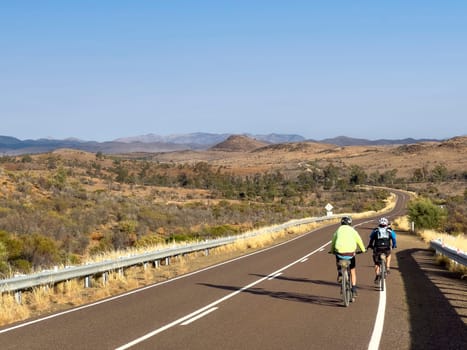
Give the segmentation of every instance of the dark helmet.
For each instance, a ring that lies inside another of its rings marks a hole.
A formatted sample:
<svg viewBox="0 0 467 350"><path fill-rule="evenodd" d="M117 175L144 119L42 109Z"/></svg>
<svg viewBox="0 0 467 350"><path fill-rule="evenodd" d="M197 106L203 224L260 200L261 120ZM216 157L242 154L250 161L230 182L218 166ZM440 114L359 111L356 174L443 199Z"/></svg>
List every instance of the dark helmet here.
<svg viewBox="0 0 467 350"><path fill-rule="evenodd" d="M349 216L346 216L342 217L341 221L341 225L351 225L352 223L352 218Z"/></svg>

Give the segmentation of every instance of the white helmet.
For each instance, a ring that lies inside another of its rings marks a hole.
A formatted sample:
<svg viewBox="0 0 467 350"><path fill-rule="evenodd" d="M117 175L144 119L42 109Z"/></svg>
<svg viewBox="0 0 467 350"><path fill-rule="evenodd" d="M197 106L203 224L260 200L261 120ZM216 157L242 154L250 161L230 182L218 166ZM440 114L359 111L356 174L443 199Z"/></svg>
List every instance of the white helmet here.
<svg viewBox="0 0 467 350"><path fill-rule="evenodd" d="M388 226L389 224L389 220L385 217L381 217L378 222L380 226Z"/></svg>

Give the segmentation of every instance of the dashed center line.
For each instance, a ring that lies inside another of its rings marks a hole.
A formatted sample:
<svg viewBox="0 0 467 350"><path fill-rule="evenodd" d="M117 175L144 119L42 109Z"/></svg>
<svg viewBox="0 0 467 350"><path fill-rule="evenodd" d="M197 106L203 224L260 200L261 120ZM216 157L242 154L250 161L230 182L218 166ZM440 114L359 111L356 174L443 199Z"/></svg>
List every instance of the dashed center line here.
<svg viewBox="0 0 467 350"><path fill-rule="evenodd" d="M305 258L307 258L320 251L326 246L330 244L330 241L305 256L287 265L276 271L245 286L213 302L195 311L190 314L161 327L115 349L118 350L124 350L134 346L164 331L177 325L180 325L189 321L191 322L217 309L215 306L260 283L264 281L282 274L283 271L300 262Z"/></svg>
<svg viewBox="0 0 467 350"><path fill-rule="evenodd" d="M214 311L218 309L218 307L214 307L212 308L207 310L188 320L180 324L183 326L187 325L197 320Z"/></svg>
<svg viewBox="0 0 467 350"><path fill-rule="evenodd" d="M281 273L283 272L279 272L279 273L274 274L269 277L268 280L271 280L283 274Z"/></svg>

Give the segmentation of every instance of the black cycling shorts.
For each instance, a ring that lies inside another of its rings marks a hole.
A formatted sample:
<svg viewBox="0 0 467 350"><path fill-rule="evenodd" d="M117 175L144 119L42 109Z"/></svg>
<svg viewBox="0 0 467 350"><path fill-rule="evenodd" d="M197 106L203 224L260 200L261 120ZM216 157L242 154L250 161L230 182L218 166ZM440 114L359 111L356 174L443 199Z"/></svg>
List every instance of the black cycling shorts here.
<svg viewBox="0 0 467 350"><path fill-rule="evenodd" d="M373 251L373 260L375 264L378 264L378 255L382 253L385 253L387 257L388 256L391 254L391 248L389 247L378 247L380 248L375 248Z"/></svg>
<svg viewBox="0 0 467 350"><path fill-rule="evenodd" d="M354 269L356 266L356 259L354 255L349 261L350 261L350 265L349 267L350 269ZM338 263L340 259L336 254L336 265L339 267Z"/></svg>

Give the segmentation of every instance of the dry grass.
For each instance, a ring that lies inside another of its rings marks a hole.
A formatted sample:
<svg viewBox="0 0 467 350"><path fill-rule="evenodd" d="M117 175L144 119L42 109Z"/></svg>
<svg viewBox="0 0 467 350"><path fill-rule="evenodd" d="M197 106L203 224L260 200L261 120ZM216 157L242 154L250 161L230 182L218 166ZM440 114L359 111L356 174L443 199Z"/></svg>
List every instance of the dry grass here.
<svg viewBox="0 0 467 350"><path fill-rule="evenodd" d="M441 233L436 231L430 230L422 230L416 233L426 244L428 248L431 240L439 240L447 246L460 250L467 253L467 237L463 234L455 236L450 235L446 233ZM445 257L439 255L435 258L439 264L446 266L449 271L458 272L465 274L467 273L467 268ZM396 219L393 224L395 228L404 231L410 231L411 227L408 217L407 216Z"/></svg>
<svg viewBox="0 0 467 350"><path fill-rule="evenodd" d="M238 240L231 244L218 247L210 250L209 255L205 256L203 251L171 258L171 263L154 269L150 263L145 266L137 266L126 269L124 273L115 272L109 273L105 285L102 278L94 279L90 288L84 288L83 281L73 280L61 283L52 288L44 287L36 288L31 292L24 292L23 303L19 306L12 295L2 295L2 312L0 318L0 325L3 325L41 315L96 301L150 284L166 280L224 261L259 250L272 245L277 244L323 226L339 222L339 218L326 221L299 225L284 230L271 233L266 233L253 237ZM167 248L167 245L158 245L150 248L128 250L102 254L88 261L88 263L119 258L123 256L145 253L149 250ZM379 212L384 212L391 209L396 204L392 195L387 201L387 207ZM374 215L375 211L353 215L354 218Z"/></svg>
<svg viewBox="0 0 467 350"><path fill-rule="evenodd" d="M393 220L391 224L393 228L397 231L398 230L406 231L410 231L411 229L411 225L407 216L402 216L404 217L395 218L397 219Z"/></svg>
<svg viewBox="0 0 467 350"><path fill-rule="evenodd" d="M31 316L31 312L28 306L23 304L18 304L15 299L13 295L7 294L2 294L0 300L0 307L1 311L0 316L0 325L8 324L17 321L26 319Z"/></svg>
<svg viewBox="0 0 467 350"><path fill-rule="evenodd" d="M455 236L430 230L424 230L419 233L422 238L425 242L429 242L432 240L439 240L447 246L455 248L467 253L467 239L464 234L462 234Z"/></svg>

